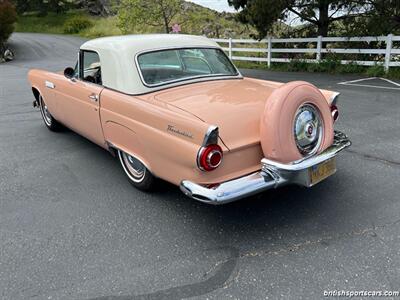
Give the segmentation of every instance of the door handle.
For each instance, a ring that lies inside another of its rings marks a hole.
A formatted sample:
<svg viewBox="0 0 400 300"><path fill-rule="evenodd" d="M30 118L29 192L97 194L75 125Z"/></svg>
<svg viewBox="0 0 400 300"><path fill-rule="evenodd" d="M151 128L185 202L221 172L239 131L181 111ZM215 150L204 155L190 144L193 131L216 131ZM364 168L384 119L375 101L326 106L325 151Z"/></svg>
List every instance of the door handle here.
<svg viewBox="0 0 400 300"><path fill-rule="evenodd" d="M98 100L98 95L94 94L91 94L89 97L92 101L97 102Z"/></svg>
<svg viewBox="0 0 400 300"><path fill-rule="evenodd" d="M54 89L55 88L55 84L54 83L49 81L45 81L45 86L50 89Z"/></svg>

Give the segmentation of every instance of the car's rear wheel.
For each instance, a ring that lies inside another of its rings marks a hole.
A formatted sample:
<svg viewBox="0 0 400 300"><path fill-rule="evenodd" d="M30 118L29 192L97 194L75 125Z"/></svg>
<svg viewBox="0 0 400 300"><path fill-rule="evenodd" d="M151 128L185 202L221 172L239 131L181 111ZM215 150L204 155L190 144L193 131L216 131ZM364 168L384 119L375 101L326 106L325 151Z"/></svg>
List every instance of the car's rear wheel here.
<svg viewBox="0 0 400 300"><path fill-rule="evenodd" d="M154 176L139 159L120 150L118 150L118 156L121 164L132 185L141 190L146 191L150 191L154 186L155 182L155 178Z"/></svg>
<svg viewBox="0 0 400 300"><path fill-rule="evenodd" d="M47 128L52 131L59 131L62 127L62 126L51 114L48 109L48 107L45 102L45 101L41 95L38 96L39 107L43 120Z"/></svg>

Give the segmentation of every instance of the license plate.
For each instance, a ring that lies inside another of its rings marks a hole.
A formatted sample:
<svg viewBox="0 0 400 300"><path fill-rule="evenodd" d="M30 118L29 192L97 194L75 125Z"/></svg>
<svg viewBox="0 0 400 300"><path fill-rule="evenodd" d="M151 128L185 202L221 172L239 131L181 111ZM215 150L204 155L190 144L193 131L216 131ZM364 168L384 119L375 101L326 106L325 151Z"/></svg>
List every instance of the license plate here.
<svg viewBox="0 0 400 300"><path fill-rule="evenodd" d="M310 184L314 185L320 182L336 172L336 162L335 158L333 158L316 165L309 168Z"/></svg>

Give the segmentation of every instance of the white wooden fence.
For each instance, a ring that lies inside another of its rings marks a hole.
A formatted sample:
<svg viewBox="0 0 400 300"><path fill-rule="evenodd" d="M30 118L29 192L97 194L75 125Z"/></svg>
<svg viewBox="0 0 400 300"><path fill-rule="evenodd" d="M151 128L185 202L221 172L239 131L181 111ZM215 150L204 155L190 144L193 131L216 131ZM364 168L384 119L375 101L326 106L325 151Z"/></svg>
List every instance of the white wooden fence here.
<svg viewBox="0 0 400 300"><path fill-rule="evenodd" d="M270 66L272 62L289 62L290 58L283 58L273 57L272 53L310 53L315 54L315 59L301 59L307 62L319 62L323 58L322 54L327 53L354 54L370 54L374 55L373 60L341 60L341 64L345 64L352 63L361 65L370 66L377 64L382 64L386 71L393 66L400 66L400 61L393 59L396 54L399 59L400 51L400 46L394 47L394 42L400 42L400 37L390 34L386 36L345 37L325 37L319 36L315 38L268 38L260 41L248 39L212 39L223 47L224 50L228 52L229 56L232 60L266 62ZM336 42L381 42L385 47L365 49L345 48L334 48ZM250 56L237 56L234 52L261 53L260 57ZM282 44L282 43L295 45L291 48L284 48L272 47L276 44ZM300 43L306 43L310 47L304 48L299 48L295 47ZM246 46L251 43L250 47ZM323 47L324 43L327 46Z"/></svg>

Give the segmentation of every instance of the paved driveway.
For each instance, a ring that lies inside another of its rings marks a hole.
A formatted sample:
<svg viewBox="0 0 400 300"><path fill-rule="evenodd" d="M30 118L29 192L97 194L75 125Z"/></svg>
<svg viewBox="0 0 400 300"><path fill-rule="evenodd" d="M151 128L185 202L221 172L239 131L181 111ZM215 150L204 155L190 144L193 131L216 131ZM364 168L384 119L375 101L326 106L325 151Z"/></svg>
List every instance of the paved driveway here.
<svg viewBox="0 0 400 300"><path fill-rule="evenodd" d="M360 76L336 76L316 74L286 73L242 70L248 76L283 81L301 79L310 81L323 88L341 91L339 129L346 130L353 142L353 147L340 156L337 175L311 189L292 187L264 193L242 201L219 207L205 205L185 198L177 188L165 183L154 194L146 194L132 188L116 160L105 151L69 130L56 135L47 130L42 123L39 112L31 107L33 99L26 77L29 68L42 68L55 71L73 65L81 39L73 37L36 34L15 34L10 41L18 59L0 67L0 299L175 299L179 298L242 299L305 299L322 298L324 290L399 290L400 276L400 91L395 84L378 79L364 80L362 86L337 83L357 80ZM387 88L376 88L367 85L380 85Z"/></svg>

